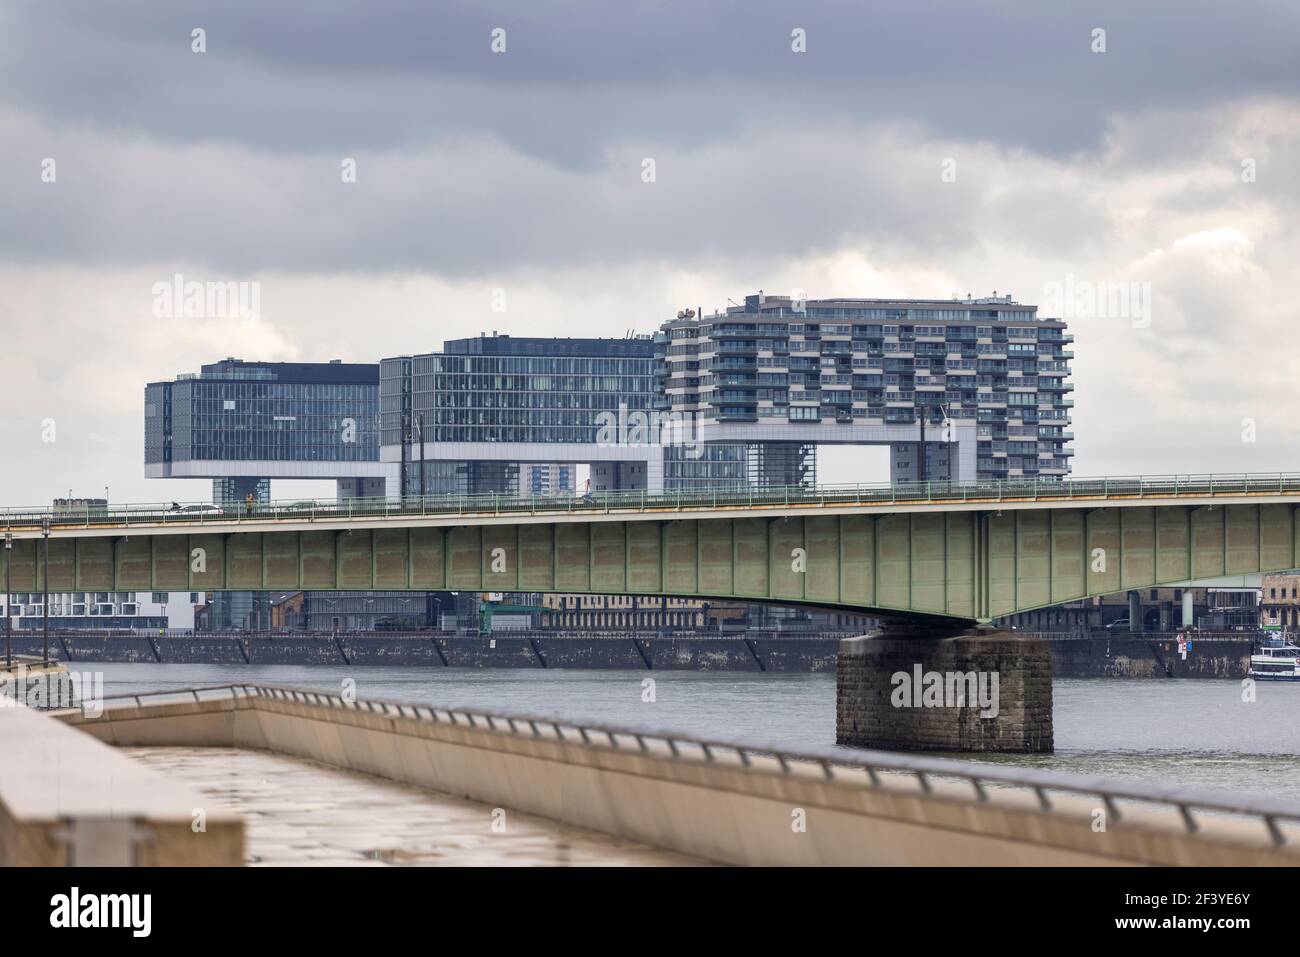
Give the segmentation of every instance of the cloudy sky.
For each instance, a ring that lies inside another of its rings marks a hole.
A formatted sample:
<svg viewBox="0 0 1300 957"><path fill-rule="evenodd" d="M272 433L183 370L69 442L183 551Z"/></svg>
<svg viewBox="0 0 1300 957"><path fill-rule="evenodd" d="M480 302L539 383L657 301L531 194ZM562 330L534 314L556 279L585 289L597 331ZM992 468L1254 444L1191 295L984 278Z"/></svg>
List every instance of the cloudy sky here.
<svg viewBox="0 0 1300 957"><path fill-rule="evenodd" d="M267 2L156 0L120 5L8 0L0 15L0 504L37 504L68 492L147 501L207 497L206 483L143 479L142 385L220 358L359 361L438 347L443 339L495 329L516 334L611 335L650 330L685 305L712 308L756 290L869 297L1007 294L1042 305L1064 290L1126 289L1138 296L1120 315L1073 300L1076 475L1300 469L1293 315L1300 300L1300 7L1291 0L1224 2L771 2ZM261 283L259 319L156 317L153 287L179 273L189 280ZM873 453L824 455L823 480L885 479L884 459ZM505 312L493 311L493 290L505 290Z"/></svg>

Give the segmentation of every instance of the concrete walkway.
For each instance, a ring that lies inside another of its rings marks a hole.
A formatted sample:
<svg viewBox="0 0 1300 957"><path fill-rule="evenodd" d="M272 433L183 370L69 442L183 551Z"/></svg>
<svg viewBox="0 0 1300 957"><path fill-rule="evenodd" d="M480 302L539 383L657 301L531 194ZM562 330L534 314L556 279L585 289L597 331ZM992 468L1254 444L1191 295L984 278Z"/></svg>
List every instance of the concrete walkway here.
<svg viewBox="0 0 1300 957"><path fill-rule="evenodd" d="M676 866L703 863L695 859L506 809L495 817L491 806L332 767L305 759L245 749L178 747L141 747L121 749L137 762L211 798L215 807L239 813L246 825L246 858L249 865L327 866L543 866Z"/></svg>
<svg viewBox="0 0 1300 957"><path fill-rule="evenodd" d="M272 834L272 847L315 853L327 861L341 847L354 858L396 861L404 853L451 861L450 854L498 853L491 861L506 863L516 848L491 827L493 808L509 808L531 815L540 842L519 844L524 861L553 864L566 842L571 862L594 841L615 863L629 855L658 864L666 851L705 861L747 865L1126 865L1267 866L1300 864L1300 805L1287 801L1164 789L1147 785L871 751L791 753L607 728L353 699L297 689L239 685L109 700L98 717L63 711L56 719L121 749L214 749L214 753L256 752L237 761L273 760L280 769L311 766L329 785L305 785L292 778L257 797L272 806L262 819L296 821L303 840L286 841L287 830ZM166 752L190 755L210 793L240 795L239 777L251 773L258 786L275 778L229 762L206 763L195 750ZM468 817L448 816L461 797L470 801ZM366 782L365 794L332 782ZM328 831L341 827L349 839L337 842ZM409 815L393 808L398 800L413 804Z"/></svg>

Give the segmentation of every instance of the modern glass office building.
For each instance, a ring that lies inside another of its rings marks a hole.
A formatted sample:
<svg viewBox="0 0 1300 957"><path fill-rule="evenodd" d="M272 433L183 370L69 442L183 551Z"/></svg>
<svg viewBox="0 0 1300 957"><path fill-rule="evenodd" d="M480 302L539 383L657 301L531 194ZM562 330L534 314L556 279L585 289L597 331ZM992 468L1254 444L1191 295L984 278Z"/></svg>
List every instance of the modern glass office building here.
<svg viewBox="0 0 1300 957"><path fill-rule="evenodd" d="M654 334L616 339L491 336L448 340L441 352L385 358L376 364L247 362L230 358L145 389L145 475L211 479L216 503L240 506L248 495L265 501L272 478L335 479L339 495L565 494L574 488L577 464L590 466L591 488L663 489L816 484L819 445L888 445L892 480L959 480L1066 476L1070 469L1070 350L1066 325L1006 296L963 300L795 299L758 293L707 317L686 309ZM213 620L265 624L273 613L266 595L220 598Z"/></svg>
<svg viewBox="0 0 1300 957"><path fill-rule="evenodd" d="M1070 342L1063 321L1039 317L1035 306L1015 303L1010 296L960 300L795 299L758 293L721 313L701 317L687 312L664 324L656 341L661 363L662 409L692 419L706 443L707 454L693 459L671 449L665 460L665 484L708 487L722 481L765 484L810 484L815 478L815 448L823 444L877 444L890 446L892 480L993 479L1023 476L1062 478L1070 469Z"/></svg>
<svg viewBox="0 0 1300 957"><path fill-rule="evenodd" d="M145 387L145 476L210 478L213 503L227 508L238 509L251 497L256 503L269 500L271 478L335 479L338 497L384 494L385 484L378 458L378 364L369 363L284 363L250 362L230 358L203 366L198 374L182 374L173 381L152 382ZM269 627L271 603L267 592L224 592L214 594L202 617L211 629Z"/></svg>
<svg viewBox="0 0 1300 957"><path fill-rule="evenodd" d="M601 437L602 422L650 412L655 401L654 344L650 336L619 339L541 339L495 335L446 341L443 352L383 359L380 364L380 437L382 461L399 466L405 494L520 492L519 467L525 463L591 464L593 487L646 487L657 482L658 445L647 441L640 446Z"/></svg>
<svg viewBox="0 0 1300 957"><path fill-rule="evenodd" d="M270 628L307 631L389 631L455 628L462 618L468 618L463 609L470 604L469 596L462 597L450 592L354 592L313 591L277 593L272 598Z"/></svg>
<svg viewBox="0 0 1300 957"><path fill-rule="evenodd" d="M378 364L268 363L228 359L203 366L197 375L179 375L175 381L148 383L145 392L145 469L148 477L211 477L216 504L239 504L251 493L257 501L268 498L270 478L324 478L341 480L340 494L362 494L369 478L371 494L384 494L378 463Z"/></svg>
<svg viewBox="0 0 1300 957"><path fill-rule="evenodd" d="M487 336L446 341L442 352L387 358L377 364L216 362L193 375L146 386L146 475L210 478L219 505L267 498L270 478L334 478L341 496L546 492L546 473L524 467L590 465L592 488L685 488L736 485L813 485L817 479L817 447L824 444L887 445L892 480L972 480L1030 476L1060 478L1070 471L1070 337L1063 323L1007 296L960 300L794 299L760 293L708 317L685 311L653 335L618 339ZM567 491L573 479L550 483Z"/></svg>
<svg viewBox="0 0 1300 957"><path fill-rule="evenodd" d="M521 467L520 489L523 494L529 494L540 497L560 496L573 493L576 489L576 467L569 464L528 464Z"/></svg>

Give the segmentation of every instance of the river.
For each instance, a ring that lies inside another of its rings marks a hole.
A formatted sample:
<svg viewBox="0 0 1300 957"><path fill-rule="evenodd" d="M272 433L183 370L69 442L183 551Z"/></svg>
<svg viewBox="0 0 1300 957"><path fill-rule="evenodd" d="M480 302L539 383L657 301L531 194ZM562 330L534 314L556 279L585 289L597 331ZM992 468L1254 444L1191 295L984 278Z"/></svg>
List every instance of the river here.
<svg viewBox="0 0 1300 957"><path fill-rule="evenodd" d="M835 677L831 674L485 669L479 670L369 667L142 664L106 663L94 667L104 673L105 695L234 683L275 683L338 693L346 679L355 680L357 697L557 718L792 750L834 746ZM1258 683L1255 702L1243 702L1241 684L1234 680L1057 679L1054 683L1055 754L983 757L979 760L1187 787L1300 799L1300 683ZM642 683L653 678L653 702Z"/></svg>

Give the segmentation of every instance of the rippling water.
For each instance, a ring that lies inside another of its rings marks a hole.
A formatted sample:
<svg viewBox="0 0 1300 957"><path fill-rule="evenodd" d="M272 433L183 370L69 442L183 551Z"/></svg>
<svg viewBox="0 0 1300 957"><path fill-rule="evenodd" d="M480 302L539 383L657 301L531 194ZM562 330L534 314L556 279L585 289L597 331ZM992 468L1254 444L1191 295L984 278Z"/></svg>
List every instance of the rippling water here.
<svg viewBox="0 0 1300 957"><path fill-rule="evenodd" d="M239 682L284 684L338 693L345 679L355 679L358 697L561 718L795 750L834 746L834 675L556 670L497 670L137 664L102 664L106 695ZM999 756L981 759L1010 764L1151 781L1163 785L1271 795L1300 800L1300 683L1258 683L1256 702L1243 703L1238 681L1059 679L1054 684L1056 754L1039 756ZM654 703L643 702L643 680L654 678Z"/></svg>

